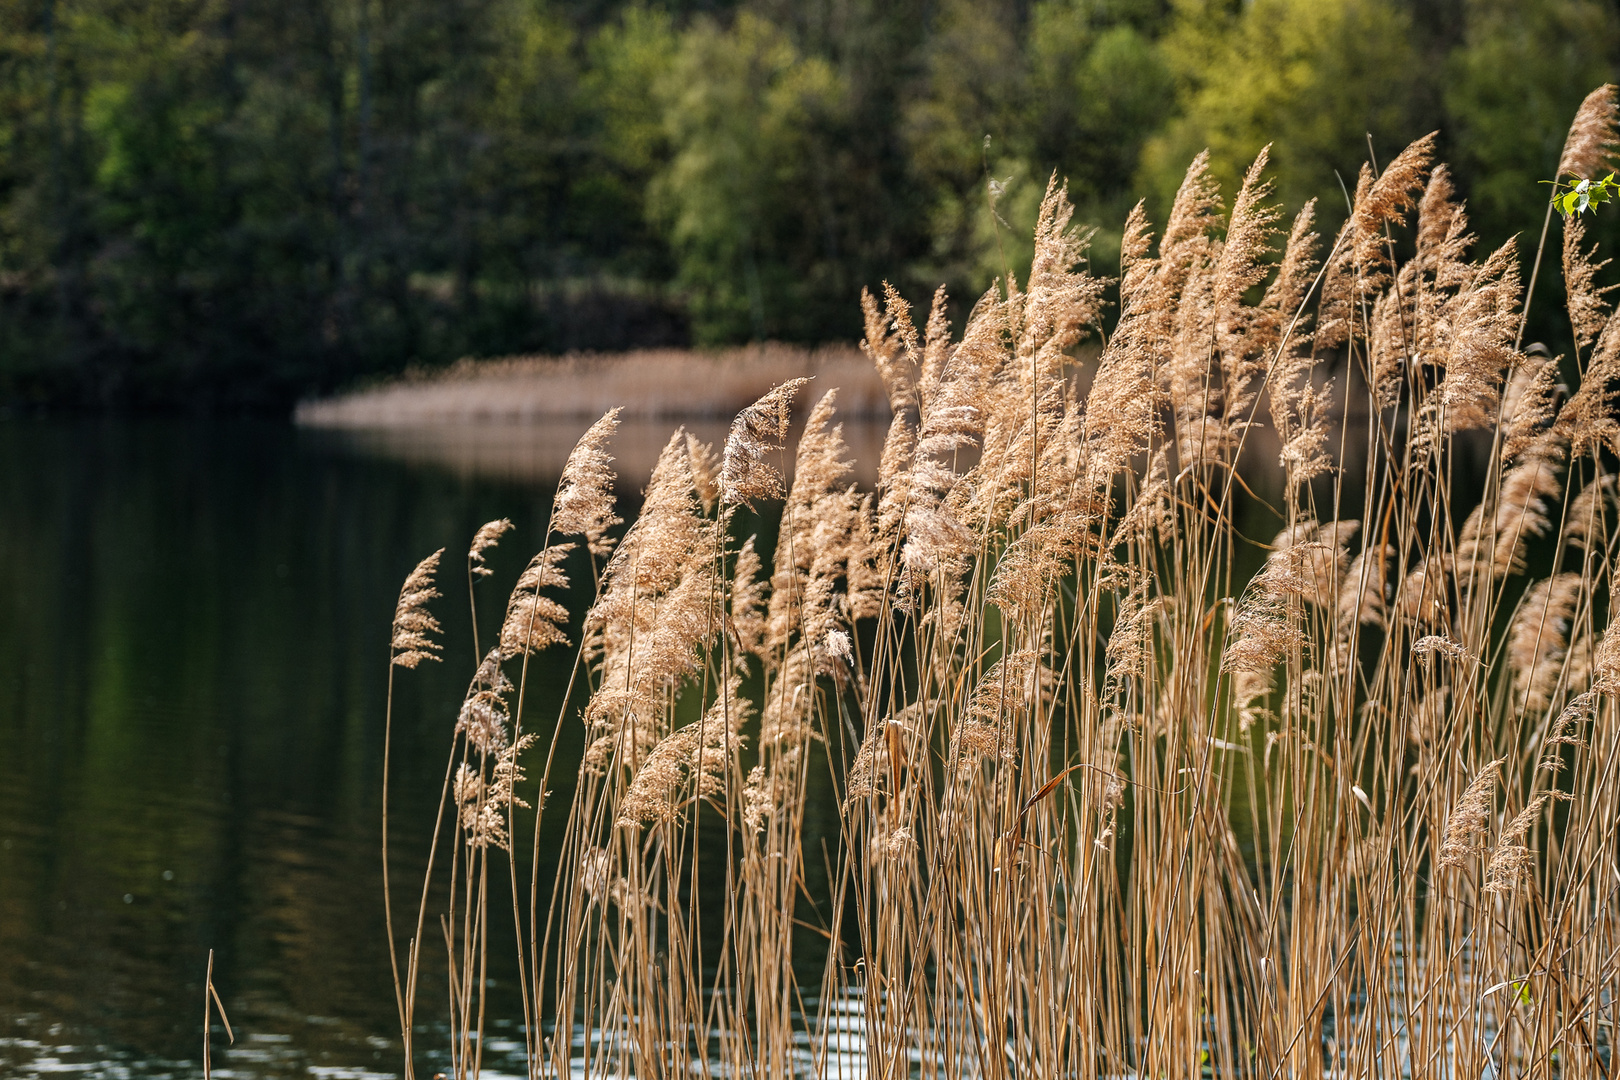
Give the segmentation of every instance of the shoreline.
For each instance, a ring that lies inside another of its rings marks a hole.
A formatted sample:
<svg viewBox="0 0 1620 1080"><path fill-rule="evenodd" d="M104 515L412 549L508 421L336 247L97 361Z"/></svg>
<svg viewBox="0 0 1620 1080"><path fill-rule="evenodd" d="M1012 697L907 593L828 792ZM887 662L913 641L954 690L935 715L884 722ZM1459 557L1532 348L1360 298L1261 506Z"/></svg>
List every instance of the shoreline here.
<svg viewBox="0 0 1620 1080"><path fill-rule="evenodd" d="M801 413L830 388L838 388L840 417L886 419L889 413L887 393L870 360L855 345L808 348L771 343L713 352L671 349L640 350L618 354L584 354L464 360L441 372L411 373L380 384L327 398L301 402L293 411L294 424L318 428L363 429L417 428L432 425L484 423L518 424L566 418L597 417L616 405L624 418L730 418L780 382L805 375L815 380L796 404Z"/></svg>

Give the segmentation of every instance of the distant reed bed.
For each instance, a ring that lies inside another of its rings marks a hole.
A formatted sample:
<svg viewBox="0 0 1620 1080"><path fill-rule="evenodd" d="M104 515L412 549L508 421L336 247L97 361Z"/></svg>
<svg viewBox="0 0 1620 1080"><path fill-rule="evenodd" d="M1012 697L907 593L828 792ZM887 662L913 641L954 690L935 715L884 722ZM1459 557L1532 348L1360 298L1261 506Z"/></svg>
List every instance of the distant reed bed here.
<svg viewBox="0 0 1620 1080"><path fill-rule="evenodd" d="M1127 221L1113 327L1079 385L1070 357L1104 325L1104 281L1089 273L1063 190L1048 189L1028 273L982 295L958 330L947 324L943 295L919 318L896 293L865 300L867 353L894 414L873 491L852 486L832 389L817 398L783 483L790 403L808 389L793 378L741 410L719 451L677 430L653 469L639 518L618 536L611 465L612 410L586 432L562 474L545 540L509 594L499 639L473 674L450 744L429 879L454 899L430 911L428 882L389 895L406 1074L424 1048L418 1027L423 950L449 951L449 1073L479 1074L489 949L516 950L531 1076L1252 1077L1610 1076L1620 965L1620 642L1615 484L1620 328L1577 220L1563 224L1562 259L1575 354L1557 359L1523 351L1520 273L1511 247L1474 253L1465 215L1427 137L1358 180L1351 219L1330 241L1317 237L1309 204L1286 225L1270 200L1262 152L1226 211L1201 157L1194 161L1159 237L1139 207ZM434 554L407 579L395 617L391 675L438 656ZM1583 105L1559 170L1566 177L1606 170L1616 139L1613 87ZM565 701L524 699L531 658L549 648L577 654ZM575 544L592 555L596 599L577 628L556 598ZM1275 505L1256 503L1240 466L1261 425L1271 429ZM518 875L512 836L562 836L556 878ZM738 508L781 501L781 529L770 557L736 527ZM588 745L576 776L554 774L558 731L582 723ZM463 569L473 582L508 523L490 522L473 541ZM1357 432L1335 419L1329 376L1367 418ZM1245 499L1272 517L1262 536L1240 533L1233 508ZM832 784L837 821L809 820L807 792ZM699 875L724 875L722 910L701 905ZM494 906L512 906L515 940L490 938Z"/></svg>
<svg viewBox="0 0 1620 1080"><path fill-rule="evenodd" d="M614 407L625 417L731 417L777 383L807 375L843 389L845 414L872 415L889 409L883 384L862 353L850 346L799 347L775 342L721 350L648 349L623 353L465 360L441 371L421 371L329 399L306 401L294 413L299 424L343 428L392 428L467 422L530 422L565 417L595 417Z"/></svg>

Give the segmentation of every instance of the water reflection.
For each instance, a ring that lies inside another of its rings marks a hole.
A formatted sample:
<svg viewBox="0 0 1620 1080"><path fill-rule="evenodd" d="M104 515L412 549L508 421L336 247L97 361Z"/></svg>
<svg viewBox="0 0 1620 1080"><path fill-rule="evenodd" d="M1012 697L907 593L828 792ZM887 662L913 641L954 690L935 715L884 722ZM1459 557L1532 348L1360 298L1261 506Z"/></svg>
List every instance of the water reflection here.
<svg viewBox="0 0 1620 1080"><path fill-rule="evenodd" d="M538 537L550 491L533 476L413 468L397 460L353 453L274 424L17 422L0 424L0 1073L162 1076L197 1072L203 973L208 949L239 1040L215 1051L218 1076L359 1075L395 1067L394 1020L381 915L377 816L388 621L402 576L427 551L462 545L481 521L510 516L520 529L495 556L498 580L511 580ZM473 652L466 619L446 616L448 664L423 666L401 699L394 775L397 875L408 880L425 850L434 805L411 792L437 792L451 723ZM444 614L466 611L466 582L446 574ZM567 673L540 669L541 694ZM499 597L487 604L486 633L498 617Z"/></svg>
<svg viewBox="0 0 1620 1080"><path fill-rule="evenodd" d="M222 1077L397 1075L398 1051L382 918L378 818L388 623L402 576L427 552L448 545L451 568L479 523L509 516L519 527L490 557L494 576L481 621L486 641L499 620L501 592L539 542L552 482L587 420L565 425L475 425L404 432L322 432L259 424L13 422L0 424L0 1074L28 1077L63 1072L99 1077L191 1076L199 1072L202 978L209 948L238 1040L214 1053ZM402 675L393 776L395 881L419 881L452 722L473 660L465 578L452 569L441 581L448 662ZM613 443L626 493L640 488L673 422L628 422ZM493 1025L487 1048L499 1072L522 1073L522 1035L508 1018ZM845 430L868 483L885 425L854 421ZM534 665L536 701L560 699L566 669ZM1276 528L1259 504L1237 500L1245 534L1265 538ZM835 1060L860 1069L860 1031L838 1024ZM511 991L510 949L490 949L497 995ZM571 777L579 742L564 738L555 777ZM523 1015L513 994L492 1004L495 1017ZM442 989L423 993L423 1017L439 1015ZM723 423L697 423L700 438L723 439ZM830 822L809 822L815 850ZM1238 557L1257 565L1262 549L1244 545ZM442 971L427 970L423 986L443 987ZM569 793L559 780L553 800L565 806ZM496 921L491 943L511 932Z"/></svg>
<svg viewBox="0 0 1620 1080"><path fill-rule="evenodd" d="M309 443L422 466L440 468L460 477L554 485L569 452L593 418L583 417L532 422L460 422L401 427L307 429L302 435ZM623 419L611 445L617 469L626 487L641 488L676 426L682 426L718 450L724 445L730 422L711 418L673 419L634 417ZM854 461L853 480L868 488L873 484L889 422L857 416L842 422ZM797 431L790 434L789 446L796 445Z"/></svg>

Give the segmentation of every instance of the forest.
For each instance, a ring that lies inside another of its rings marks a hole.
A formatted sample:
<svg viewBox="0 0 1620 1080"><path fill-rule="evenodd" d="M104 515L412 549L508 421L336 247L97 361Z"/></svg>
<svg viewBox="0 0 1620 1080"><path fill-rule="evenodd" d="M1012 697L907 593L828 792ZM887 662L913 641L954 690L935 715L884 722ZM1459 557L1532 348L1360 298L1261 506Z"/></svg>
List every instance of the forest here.
<svg viewBox="0 0 1620 1080"><path fill-rule="evenodd" d="M627 4L604 0L6 0L0 7L0 405L7 410L278 412L300 398L398 371L474 356L749 342L855 340L861 333L860 291L888 281L917 303L945 284L961 309L1010 267L1028 266L1035 214L1050 174L1066 180L1077 220L1095 226L1091 270L1114 277L1125 216L1140 197L1161 221L1191 156L1209 147L1211 174L1230 192L1265 143L1277 192L1289 212L1314 196L1324 231L1338 226L1363 159L1380 163L1431 130L1486 249L1516 234L1532 254L1569 117L1592 86L1620 77L1620 14L1604 0L769 0Z"/></svg>

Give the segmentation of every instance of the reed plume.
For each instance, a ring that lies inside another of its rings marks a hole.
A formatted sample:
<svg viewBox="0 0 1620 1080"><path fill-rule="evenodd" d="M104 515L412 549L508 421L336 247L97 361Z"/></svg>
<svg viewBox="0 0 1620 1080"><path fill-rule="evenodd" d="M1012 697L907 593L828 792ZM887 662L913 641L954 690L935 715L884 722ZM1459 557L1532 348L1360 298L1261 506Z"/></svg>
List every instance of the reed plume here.
<svg viewBox="0 0 1620 1080"><path fill-rule="evenodd" d="M1616 166L1616 147L1620 145L1620 109L1616 101L1616 87L1612 84L1604 84L1590 92L1582 102L1570 127L1558 164L1557 176L1596 180Z"/></svg>
<svg viewBox="0 0 1620 1080"><path fill-rule="evenodd" d="M428 611L427 604L441 595L434 586L434 577L444 548L421 560L404 581L398 600L392 628L392 664L414 670L423 660L440 660L437 654L443 647L431 636L442 632L442 627Z"/></svg>
<svg viewBox="0 0 1620 1080"><path fill-rule="evenodd" d="M457 718L443 796L451 836L452 1062L459 1080L480 1068L487 890L511 876L530 1076L1079 1077L1608 1075L1611 1006L1620 978L1620 763L1612 739L1620 694L1615 448L1620 448L1620 322L1606 299L1610 269L1576 226L1564 238L1575 380L1566 392L1557 358L1518 348L1524 293L1513 248L1480 252L1431 135L1358 179L1350 220L1324 252L1310 204L1283 224L1259 155L1225 213L1205 154L1192 162L1159 239L1140 204L1126 218L1113 312L1061 182L1045 190L1028 277L989 288L954 329L939 291L920 330L898 289L863 295L864 343L894 412L873 491L854 486L834 390L814 401L784 481L793 380L741 411L721 455L679 430L658 459L638 518L617 542L602 436L587 435L560 492L551 530L607 557L551 738L582 743L578 764L523 785L521 754L535 736L501 664L562 639L565 542L547 544L518 579L498 649L480 660ZM433 557L406 584L393 655L430 654ZM1584 106L1567 151L1589 167L1612 143L1613 97L1605 87ZM534 869L523 911L513 839L533 827L536 851L553 785L567 812L544 820L559 862ZM409 1033L420 925L401 992L402 1031ZM771 556L741 526L758 516Z"/></svg>
<svg viewBox="0 0 1620 1080"><path fill-rule="evenodd" d="M781 453L790 421L792 399L809 380L800 378L778 385L738 415L733 424L725 446L720 486L722 500L729 504L750 504L755 499L778 498L782 493L782 476L767 460L769 453Z"/></svg>
<svg viewBox="0 0 1620 1080"><path fill-rule="evenodd" d="M586 431L568 457L560 476L548 528L551 532L561 535L583 535L593 556L602 557L610 553L613 546L607 531L621 523L614 510L613 488L616 478L611 468L613 459L606 451L607 443L617 429L619 409L615 408L608 411Z"/></svg>
<svg viewBox="0 0 1620 1080"><path fill-rule="evenodd" d="M485 564L485 552L497 545L502 536L514 527L511 521L504 518L486 523L477 530L469 547L468 557L472 574L485 578L493 573Z"/></svg>

